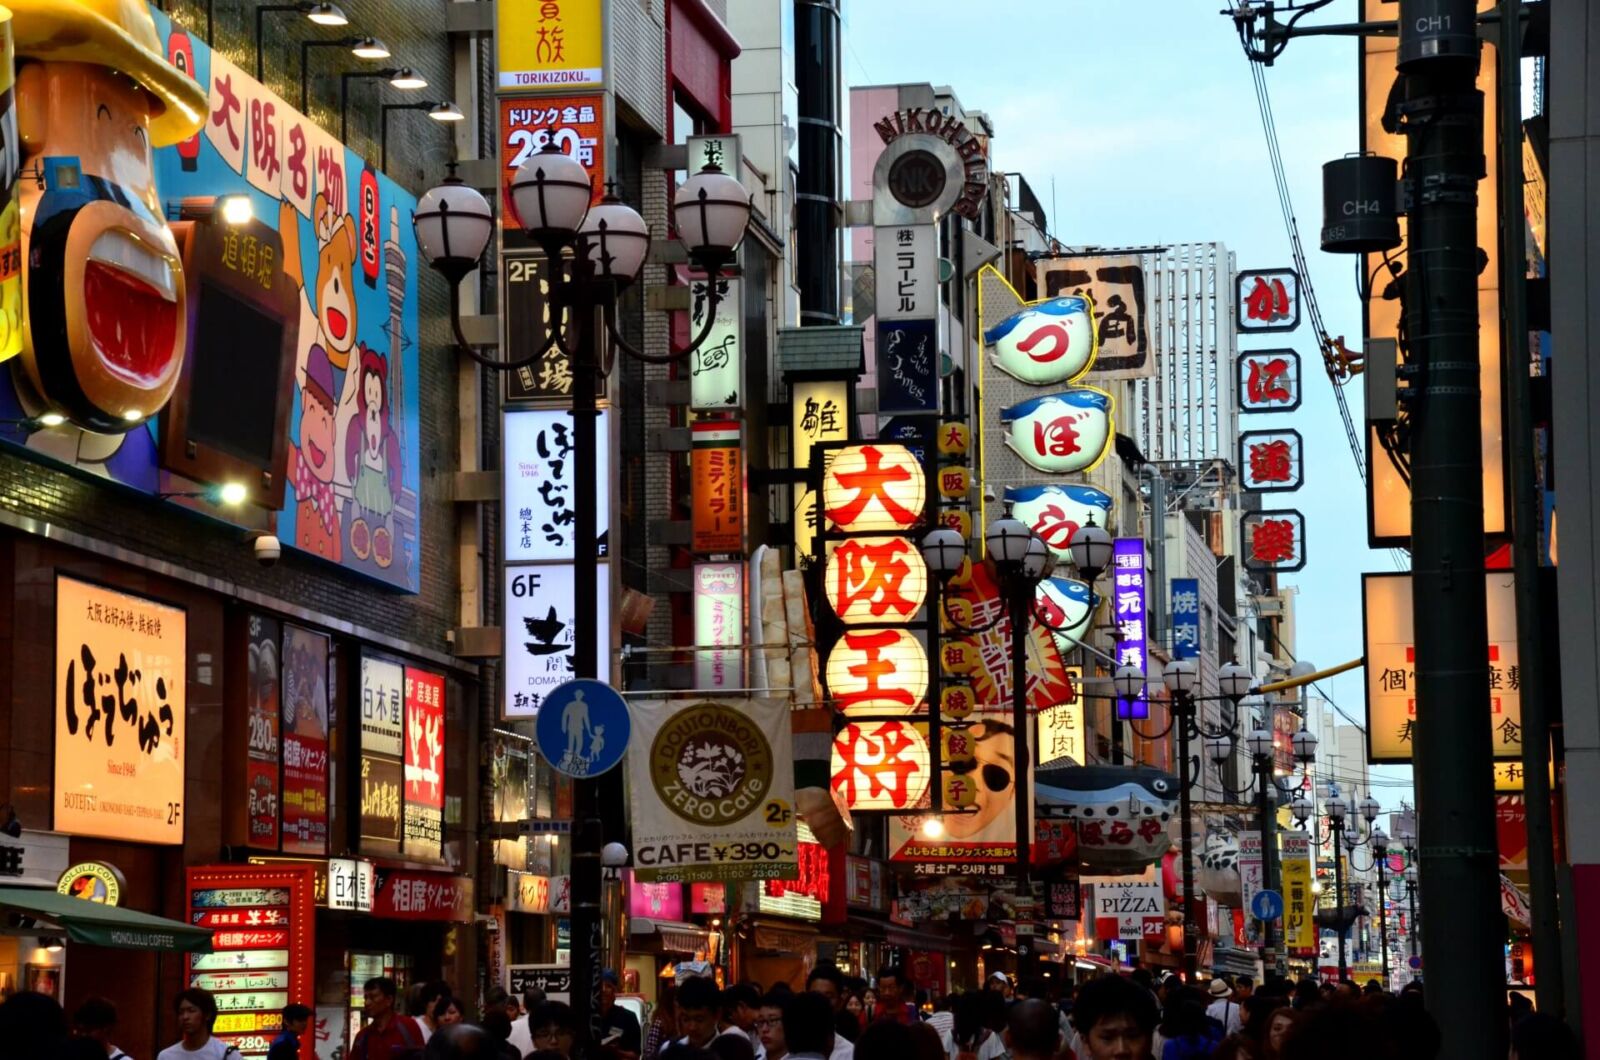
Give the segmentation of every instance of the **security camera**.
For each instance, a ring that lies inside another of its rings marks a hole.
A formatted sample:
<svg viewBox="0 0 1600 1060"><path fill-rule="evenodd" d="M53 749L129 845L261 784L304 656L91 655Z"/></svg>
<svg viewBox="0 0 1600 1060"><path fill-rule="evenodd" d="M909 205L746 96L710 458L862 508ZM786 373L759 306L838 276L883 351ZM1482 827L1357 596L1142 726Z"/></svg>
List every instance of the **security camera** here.
<svg viewBox="0 0 1600 1060"><path fill-rule="evenodd" d="M995 503L998 499L998 493L992 485L984 485L982 494L984 502L989 503Z"/></svg>
<svg viewBox="0 0 1600 1060"><path fill-rule="evenodd" d="M257 563L264 567L269 567L275 564L281 556L282 548L279 538L271 534L262 534L255 537L253 543L253 552Z"/></svg>

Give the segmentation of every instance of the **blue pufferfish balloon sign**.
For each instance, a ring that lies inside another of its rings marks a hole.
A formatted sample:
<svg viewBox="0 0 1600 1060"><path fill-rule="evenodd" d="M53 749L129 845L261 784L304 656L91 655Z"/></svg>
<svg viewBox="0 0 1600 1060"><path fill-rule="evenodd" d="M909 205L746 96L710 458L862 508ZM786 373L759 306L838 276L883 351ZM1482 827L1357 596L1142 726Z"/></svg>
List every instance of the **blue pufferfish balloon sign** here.
<svg viewBox="0 0 1600 1060"><path fill-rule="evenodd" d="M983 341L992 348L991 361L1003 371L1022 382L1037 386L1052 386L1072 382L1089 370L1097 353L1096 331L1091 300L1083 296L1065 296L1026 306L985 331Z"/></svg>

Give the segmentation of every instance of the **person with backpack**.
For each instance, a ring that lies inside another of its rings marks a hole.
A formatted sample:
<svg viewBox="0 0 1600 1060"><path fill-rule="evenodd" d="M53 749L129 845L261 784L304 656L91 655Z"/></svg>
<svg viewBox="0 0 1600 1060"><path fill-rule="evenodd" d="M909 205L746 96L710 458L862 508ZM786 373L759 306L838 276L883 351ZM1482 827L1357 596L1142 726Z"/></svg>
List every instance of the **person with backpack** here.
<svg viewBox="0 0 1600 1060"><path fill-rule="evenodd" d="M349 1055L352 1060L418 1060L424 1046L423 1035L415 1020L396 1011L396 982L389 977L373 977L364 983L364 1013L370 1022L358 1033ZM164 1053L160 1060L169 1060ZM176 1057L170 1060L184 1060Z"/></svg>
<svg viewBox="0 0 1600 1060"><path fill-rule="evenodd" d="M159 1053L158 1060L241 1060L239 1049L212 1035L211 1029L217 1016L216 1002L211 992L200 988L191 988L181 991L176 997L174 1006L182 1039Z"/></svg>
<svg viewBox="0 0 1600 1060"><path fill-rule="evenodd" d="M296 1060L301 1050L301 1038L309 1028L313 1012L307 1005L296 1003L290 1003L281 1010L282 1030L270 1045L266 1060Z"/></svg>

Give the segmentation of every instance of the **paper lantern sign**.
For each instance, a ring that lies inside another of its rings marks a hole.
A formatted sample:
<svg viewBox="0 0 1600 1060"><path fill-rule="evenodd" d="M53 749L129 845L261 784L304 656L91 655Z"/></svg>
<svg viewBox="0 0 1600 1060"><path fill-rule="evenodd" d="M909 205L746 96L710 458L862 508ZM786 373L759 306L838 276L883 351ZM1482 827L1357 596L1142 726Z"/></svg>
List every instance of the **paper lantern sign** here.
<svg viewBox="0 0 1600 1060"><path fill-rule="evenodd" d="M980 665L978 650L976 646L964 640L946 640L940 647L940 656L943 672L948 675L961 675L973 673ZM970 620L972 607L969 601L951 599L946 601L947 610L965 626L972 627ZM965 605L966 617L957 613L956 608L958 604Z"/></svg>
<svg viewBox="0 0 1600 1060"><path fill-rule="evenodd" d="M1297 409L1301 402L1301 363L1299 353L1289 349L1275 349L1242 353L1238 360L1239 407L1241 412L1288 412Z"/></svg>
<svg viewBox="0 0 1600 1060"><path fill-rule="evenodd" d="M834 450L823 479L823 506L826 517L833 527L844 532L905 530L916 524L922 515L926 500L926 476L915 456L903 445L869 443Z"/></svg>
<svg viewBox="0 0 1600 1060"><path fill-rule="evenodd" d="M1096 332L1091 304L1086 297L1066 296L1027 306L985 331L984 342L993 347L992 361L1003 371L1022 382L1039 386L1061 385L1080 377L1092 366L1096 352Z"/></svg>
<svg viewBox="0 0 1600 1060"><path fill-rule="evenodd" d="M1059 559L1070 560L1070 540L1081 527L1092 521L1102 528L1109 526L1112 500L1109 494L1089 486L1051 484L1005 489L1004 500L1010 507L1011 515L1022 522L1038 535Z"/></svg>
<svg viewBox="0 0 1600 1060"><path fill-rule="evenodd" d="M1068 650L1077 645L1090 628L1098 601L1090 586L1083 582L1062 577L1053 577L1041 581L1036 589L1035 616L1051 627L1051 631L1062 650Z"/></svg>
<svg viewBox="0 0 1600 1060"><path fill-rule="evenodd" d="M1307 562L1305 548L1306 527L1303 514L1296 510L1269 510L1247 513L1240 522L1245 544L1245 565L1247 569L1292 572L1302 570Z"/></svg>
<svg viewBox="0 0 1600 1060"><path fill-rule="evenodd" d="M968 468L956 466L941 468L938 474L938 487L941 497L952 500L960 499L966 496L972 484L972 475Z"/></svg>
<svg viewBox="0 0 1600 1060"><path fill-rule="evenodd" d="M970 685L952 684L942 688L940 695L940 712L945 717L957 720L965 719L971 715L976 705L975 695Z"/></svg>
<svg viewBox="0 0 1600 1060"><path fill-rule="evenodd" d="M836 797L852 812L870 810L905 811L916 806L926 794L930 777L930 759L925 726L901 721L847 723L834 738L832 754L831 787Z"/></svg>
<svg viewBox="0 0 1600 1060"><path fill-rule="evenodd" d="M964 771L976 763L977 738L970 729L964 728L944 728L941 732L941 758L945 766Z"/></svg>
<svg viewBox="0 0 1600 1060"><path fill-rule="evenodd" d="M1237 328L1240 333L1286 331L1298 327L1300 312L1299 275L1294 269L1241 270L1237 276L1236 299Z"/></svg>
<svg viewBox="0 0 1600 1060"><path fill-rule="evenodd" d="M839 543L828 556L825 566L825 589L830 604L845 625L909 622L921 608L927 591L927 568L920 551L908 538L884 536L852 538Z"/></svg>
<svg viewBox="0 0 1600 1060"><path fill-rule="evenodd" d="M936 521L939 527L953 529L965 539L971 540L973 522L971 513L964 508L949 508L939 510Z"/></svg>
<svg viewBox="0 0 1600 1060"><path fill-rule="evenodd" d="M1079 856L1084 867L1130 870L1155 863L1171 846L1166 824L1177 812L1179 781L1170 773L1144 766L1070 766L1039 769L1035 775L1035 800L1037 816L1047 819L1069 819L1077 823Z"/></svg>
<svg viewBox="0 0 1600 1060"><path fill-rule="evenodd" d="M1240 432L1238 465L1241 489L1257 493L1297 490L1303 483L1303 441L1298 431L1286 430Z"/></svg>
<svg viewBox="0 0 1600 1060"><path fill-rule="evenodd" d="M942 786L944 794L943 805L948 808L963 809L974 805L976 801L978 780L969 774L950 773L943 776Z"/></svg>
<svg viewBox="0 0 1600 1060"><path fill-rule="evenodd" d="M1005 442L1025 462L1036 470L1057 474L1084 472L1096 466L1108 450L1113 431L1112 400L1108 394L1092 388L1075 389L1034 398L1001 410L1001 423L1010 426Z"/></svg>
<svg viewBox="0 0 1600 1060"><path fill-rule="evenodd" d="M970 429L967 425L958 423L945 423L940 426L937 443L937 449L940 455L949 456L964 456L970 447Z"/></svg>
<svg viewBox="0 0 1600 1060"><path fill-rule="evenodd" d="M921 642L910 630L892 628L845 632L829 653L826 676L829 692L837 708L848 714L914 713L922 703L928 684L928 658Z"/></svg>

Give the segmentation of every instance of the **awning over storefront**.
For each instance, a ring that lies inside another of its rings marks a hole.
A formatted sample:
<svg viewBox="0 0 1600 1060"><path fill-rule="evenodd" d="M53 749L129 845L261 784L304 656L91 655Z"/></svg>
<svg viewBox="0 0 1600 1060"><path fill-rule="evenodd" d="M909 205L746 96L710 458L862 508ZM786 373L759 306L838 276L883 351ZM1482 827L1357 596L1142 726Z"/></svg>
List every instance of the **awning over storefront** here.
<svg viewBox="0 0 1600 1060"><path fill-rule="evenodd" d="M25 888L0 888L0 910L17 912L38 920L43 931L63 931L70 942L124 949L211 952L213 932L161 917L62 895L50 890Z"/></svg>
<svg viewBox="0 0 1600 1060"><path fill-rule="evenodd" d="M629 922L630 936L654 936L659 939L662 952L692 955L708 951L711 947L710 932L705 928L691 923L640 917L634 917Z"/></svg>

